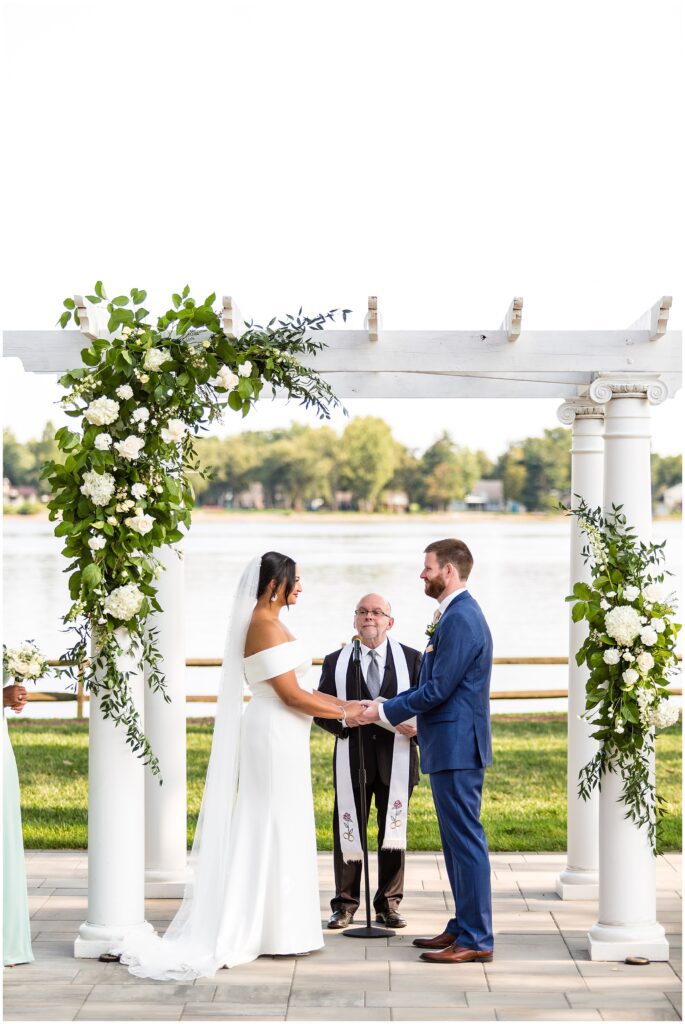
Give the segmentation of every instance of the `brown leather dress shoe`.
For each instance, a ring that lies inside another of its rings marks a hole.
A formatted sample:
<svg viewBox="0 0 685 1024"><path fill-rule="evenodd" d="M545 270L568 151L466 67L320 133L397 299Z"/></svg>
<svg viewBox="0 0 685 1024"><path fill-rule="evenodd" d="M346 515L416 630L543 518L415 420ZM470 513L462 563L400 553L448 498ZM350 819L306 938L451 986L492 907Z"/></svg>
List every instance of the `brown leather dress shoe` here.
<svg viewBox="0 0 685 1024"><path fill-rule="evenodd" d="M446 931L432 938L417 938L413 940L413 945L420 948L435 950L440 950L454 943L456 936Z"/></svg>
<svg viewBox="0 0 685 1024"><path fill-rule="evenodd" d="M450 963L455 964L473 962L479 962L488 963L493 961L493 951L479 951L466 948L453 943L452 945L440 951L422 953L420 957L423 961L434 963Z"/></svg>

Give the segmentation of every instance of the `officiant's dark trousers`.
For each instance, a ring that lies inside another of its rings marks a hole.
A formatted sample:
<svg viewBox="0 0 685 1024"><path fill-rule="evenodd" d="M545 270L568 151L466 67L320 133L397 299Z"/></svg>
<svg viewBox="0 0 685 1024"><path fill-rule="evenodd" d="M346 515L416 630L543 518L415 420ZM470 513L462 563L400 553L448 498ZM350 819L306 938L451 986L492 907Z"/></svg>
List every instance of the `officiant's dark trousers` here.
<svg viewBox="0 0 685 1024"><path fill-rule="evenodd" d="M373 899L373 905L376 913L384 913L390 910L397 911L403 896L405 852L401 850L381 850L382 846L389 795L389 787L377 776L366 788L367 824L373 799L376 808L378 836L378 887ZM332 911L344 910L354 915L360 904L360 891L363 868L362 861L344 862L340 842L337 797L334 808L333 828L334 836L334 868L336 893L331 902ZM361 820L360 791L358 787L353 787L359 827L364 827ZM370 887L372 883L373 869L372 856L370 856ZM410 787L409 798L412 791Z"/></svg>

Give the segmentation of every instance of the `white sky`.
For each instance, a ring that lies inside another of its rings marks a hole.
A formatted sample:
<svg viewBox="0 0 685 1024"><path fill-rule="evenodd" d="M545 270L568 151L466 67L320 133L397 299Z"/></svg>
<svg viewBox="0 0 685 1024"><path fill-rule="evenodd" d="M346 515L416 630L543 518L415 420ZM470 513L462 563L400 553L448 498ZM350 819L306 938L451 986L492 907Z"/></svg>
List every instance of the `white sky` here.
<svg viewBox="0 0 685 1024"><path fill-rule="evenodd" d="M572 5L529 0L422 0L349 0L344 5L288 0L202 2L18 0L5 3L5 93L8 103L4 235L4 326L14 328L51 328L64 298L102 278L111 293L146 286L153 311L187 280L196 293L233 294L244 314L258 320L305 305L311 311L344 305L354 310L350 326L362 326L367 294L378 294L386 328L490 328L498 326L513 295L524 295L524 329L605 328L627 325L663 294L674 294L671 326L682 329L683 282L681 173L682 11L677 0L578 0ZM383 415L400 441L422 449L445 427L462 443L496 454L510 441L556 425L556 400L533 402L349 402L351 413ZM57 396L53 379L22 374L8 360L3 367L3 419L22 439L39 433ZM666 455L681 449L682 396L654 409L655 449ZM300 417L280 402L227 428L261 429Z"/></svg>

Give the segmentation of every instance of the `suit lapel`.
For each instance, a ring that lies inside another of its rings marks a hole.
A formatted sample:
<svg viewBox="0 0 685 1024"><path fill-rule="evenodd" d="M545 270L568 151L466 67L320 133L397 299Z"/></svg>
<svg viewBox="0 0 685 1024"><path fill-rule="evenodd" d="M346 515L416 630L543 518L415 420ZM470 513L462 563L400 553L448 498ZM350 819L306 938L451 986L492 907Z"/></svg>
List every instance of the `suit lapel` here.
<svg viewBox="0 0 685 1024"><path fill-rule="evenodd" d="M379 696L389 698L397 695L397 676L394 664L394 660L389 642L386 649L386 662Z"/></svg>

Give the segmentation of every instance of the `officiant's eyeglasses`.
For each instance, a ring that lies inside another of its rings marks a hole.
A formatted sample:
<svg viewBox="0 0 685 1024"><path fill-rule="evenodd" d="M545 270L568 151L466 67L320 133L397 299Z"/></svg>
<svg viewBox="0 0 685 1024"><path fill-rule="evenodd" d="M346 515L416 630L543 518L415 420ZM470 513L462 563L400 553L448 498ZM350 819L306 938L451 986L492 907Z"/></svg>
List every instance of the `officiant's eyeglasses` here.
<svg viewBox="0 0 685 1024"><path fill-rule="evenodd" d="M390 617L389 615L380 609L374 609L370 610L362 607L355 610L355 615L357 616L364 617L369 615L375 618L384 617Z"/></svg>

